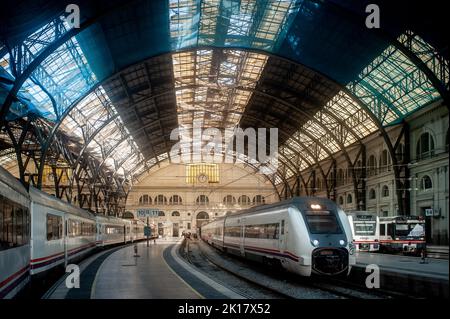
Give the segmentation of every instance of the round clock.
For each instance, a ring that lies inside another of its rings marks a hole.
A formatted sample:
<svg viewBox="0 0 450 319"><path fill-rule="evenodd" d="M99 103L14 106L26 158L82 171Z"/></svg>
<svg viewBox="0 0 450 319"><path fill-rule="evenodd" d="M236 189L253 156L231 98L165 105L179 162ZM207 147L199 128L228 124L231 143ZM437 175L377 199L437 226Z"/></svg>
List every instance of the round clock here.
<svg viewBox="0 0 450 319"><path fill-rule="evenodd" d="M204 183L208 181L208 176L204 174L199 174L197 178L200 183Z"/></svg>

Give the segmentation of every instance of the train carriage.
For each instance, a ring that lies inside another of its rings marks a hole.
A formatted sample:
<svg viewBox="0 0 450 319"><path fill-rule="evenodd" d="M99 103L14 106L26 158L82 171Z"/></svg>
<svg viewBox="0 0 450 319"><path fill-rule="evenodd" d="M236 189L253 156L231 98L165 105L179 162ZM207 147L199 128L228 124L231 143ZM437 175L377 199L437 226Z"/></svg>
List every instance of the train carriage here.
<svg viewBox="0 0 450 319"><path fill-rule="evenodd" d="M29 212L30 201L29 196L25 187L20 182L4 169L0 166L0 298L13 298L30 280L29 270L30 254L30 210Z"/></svg>
<svg viewBox="0 0 450 319"><path fill-rule="evenodd" d="M333 201L321 198L305 197L299 197L269 205L263 205L246 210L239 213L221 218L202 227L202 239L211 244L230 253L239 255L245 258L271 263L276 262L289 271L305 276L309 276L313 273L324 275L348 274L355 263L354 248L350 225L347 216Z"/></svg>
<svg viewBox="0 0 450 319"><path fill-rule="evenodd" d="M71 205L30 186L29 192L31 200L31 220L32 224L31 233L31 273L32 275L47 271L56 266L70 263L72 261L80 258L91 251L95 246L95 219L93 215L87 211Z"/></svg>
<svg viewBox="0 0 450 319"><path fill-rule="evenodd" d="M420 216L395 216L391 217L380 217L380 247L383 252L401 252L405 254L414 254L418 255L426 248L425 227L425 220Z"/></svg>
<svg viewBox="0 0 450 319"><path fill-rule="evenodd" d="M377 214L373 212L361 211L353 211L349 212L346 212L347 216L348 216L356 251L378 251L380 247L379 238L380 237L379 230L379 218Z"/></svg>
<svg viewBox="0 0 450 319"><path fill-rule="evenodd" d="M110 216L96 216L97 232L96 241L97 247L103 247L116 244L125 243L132 240L131 227L131 221L118 218Z"/></svg>

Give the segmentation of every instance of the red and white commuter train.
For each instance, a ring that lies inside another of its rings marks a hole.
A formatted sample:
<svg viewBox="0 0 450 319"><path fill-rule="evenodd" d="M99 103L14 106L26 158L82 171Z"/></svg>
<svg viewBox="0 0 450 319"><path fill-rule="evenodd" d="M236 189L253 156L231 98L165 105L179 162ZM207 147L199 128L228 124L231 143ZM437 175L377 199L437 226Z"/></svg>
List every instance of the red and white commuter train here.
<svg viewBox="0 0 450 319"><path fill-rule="evenodd" d="M201 238L218 249L250 259L270 264L277 263L287 270L302 276L311 276L311 274L328 275L348 274L351 268L356 262L354 254L354 246L349 221L343 210L332 201L326 198L306 197L297 197L273 204L254 207L235 214L219 218L201 227Z"/></svg>
<svg viewBox="0 0 450 319"><path fill-rule="evenodd" d="M27 285L35 275L43 274L57 267L61 267L81 259L98 247L104 247L115 244L121 244L138 240L144 239L144 223L139 220L127 220L113 217L97 216L85 210L62 201L31 186L27 189L12 175L0 167L0 298L12 298Z"/></svg>

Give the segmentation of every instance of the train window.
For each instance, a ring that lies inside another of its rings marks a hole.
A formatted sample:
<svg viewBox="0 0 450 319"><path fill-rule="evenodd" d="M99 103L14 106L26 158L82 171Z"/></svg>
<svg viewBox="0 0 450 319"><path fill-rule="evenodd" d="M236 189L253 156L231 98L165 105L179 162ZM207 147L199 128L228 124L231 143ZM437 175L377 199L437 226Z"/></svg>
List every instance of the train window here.
<svg viewBox="0 0 450 319"><path fill-rule="evenodd" d="M281 234L284 235L284 228L285 222L283 219L281 222Z"/></svg>
<svg viewBox="0 0 450 319"><path fill-rule="evenodd" d="M277 222L272 224L249 225L245 226L245 237L248 238L271 239L279 239L278 226ZM232 229L229 236L240 237L240 231L239 227L234 227L238 229Z"/></svg>
<svg viewBox="0 0 450 319"><path fill-rule="evenodd" d="M52 240L56 240L62 238L62 217L50 214L47 214L47 239L48 241Z"/></svg>
<svg viewBox="0 0 450 319"><path fill-rule="evenodd" d="M74 237L81 236L82 234L82 223L81 221L69 219L68 224L68 236L70 237Z"/></svg>
<svg viewBox="0 0 450 319"><path fill-rule="evenodd" d="M386 232L386 225L384 224L380 224L380 236L385 236Z"/></svg>
<svg viewBox="0 0 450 319"><path fill-rule="evenodd" d="M240 237L241 235L241 230L240 226L229 226L225 227L225 236L234 237Z"/></svg>
<svg viewBox="0 0 450 319"><path fill-rule="evenodd" d="M329 211L306 211L306 221L309 227L310 232L314 234L338 234L343 233L337 221L336 216Z"/></svg>
<svg viewBox="0 0 450 319"><path fill-rule="evenodd" d="M29 225L30 219L29 214L29 210L21 205L12 201L7 198L0 195L0 250L4 250L24 245L29 243L29 232L30 228Z"/></svg>
<svg viewBox="0 0 450 319"><path fill-rule="evenodd" d="M95 225L91 223L89 223L83 222L81 227L82 231L82 235L85 236L92 236L95 232Z"/></svg>

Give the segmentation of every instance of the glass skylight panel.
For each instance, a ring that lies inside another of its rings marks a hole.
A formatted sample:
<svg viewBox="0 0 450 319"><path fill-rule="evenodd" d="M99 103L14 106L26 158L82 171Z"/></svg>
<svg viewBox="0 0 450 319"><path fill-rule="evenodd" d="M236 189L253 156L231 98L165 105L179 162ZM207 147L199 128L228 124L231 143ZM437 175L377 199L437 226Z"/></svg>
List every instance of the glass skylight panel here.
<svg viewBox="0 0 450 319"><path fill-rule="evenodd" d="M170 35L172 40L172 49L176 50L194 45L197 43L198 27L200 13L198 1L194 0L169 0Z"/></svg>
<svg viewBox="0 0 450 319"><path fill-rule="evenodd" d="M430 81L421 70L416 67L402 52L393 46L389 46L385 51L363 70L359 76L359 79L350 85L350 89L354 85L354 92L367 104L368 104L383 124L389 124L422 106L439 98L439 94ZM382 110L374 108L383 103Z"/></svg>

